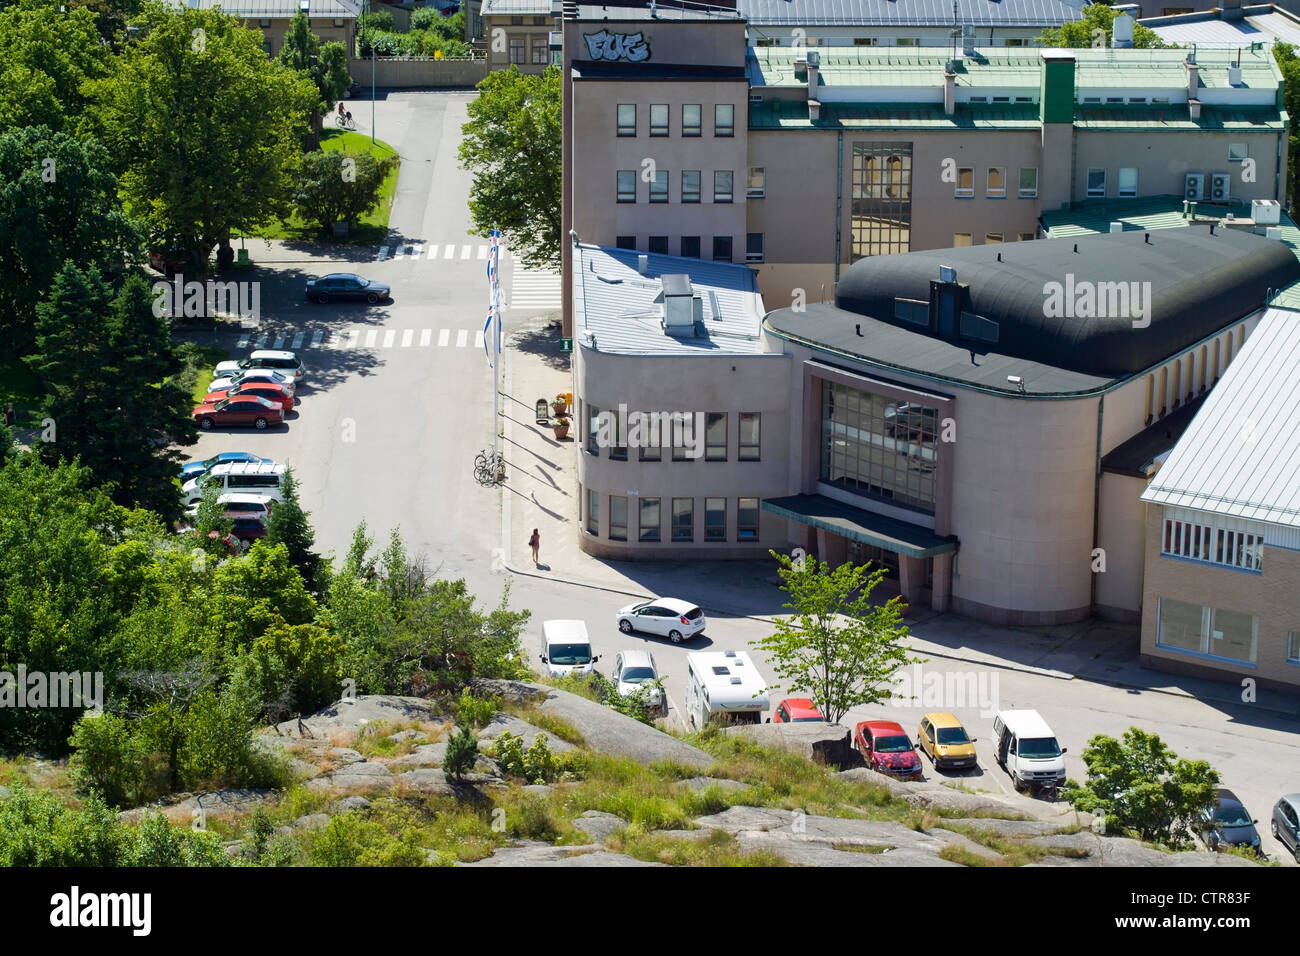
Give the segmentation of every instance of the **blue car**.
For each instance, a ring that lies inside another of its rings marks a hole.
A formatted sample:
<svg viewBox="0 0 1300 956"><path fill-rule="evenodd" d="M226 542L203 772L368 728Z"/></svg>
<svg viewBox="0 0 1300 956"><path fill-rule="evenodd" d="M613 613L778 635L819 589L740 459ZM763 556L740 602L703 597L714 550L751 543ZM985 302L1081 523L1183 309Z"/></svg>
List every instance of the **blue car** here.
<svg viewBox="0 0 1300 956"><path fill-rule="evenodd" d="M275 464L271 459L266 459L244 452L227 452L216 455L205 460L186 463L181 470L181 484L207 473L216 464L242 462Z"/></svg>

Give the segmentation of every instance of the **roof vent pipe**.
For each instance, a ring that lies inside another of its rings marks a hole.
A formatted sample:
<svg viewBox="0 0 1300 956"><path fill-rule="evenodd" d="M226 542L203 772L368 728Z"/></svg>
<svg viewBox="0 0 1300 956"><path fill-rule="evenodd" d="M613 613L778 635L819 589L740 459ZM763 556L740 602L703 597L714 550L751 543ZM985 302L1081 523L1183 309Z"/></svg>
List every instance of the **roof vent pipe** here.
<svg viewBox="0 0 1300 956"><path fill-rule="evenodd" d="M648 259L648 255L644 254L639 254L637 258L637 262L638 272L645 277L649 272Z"/></svg>

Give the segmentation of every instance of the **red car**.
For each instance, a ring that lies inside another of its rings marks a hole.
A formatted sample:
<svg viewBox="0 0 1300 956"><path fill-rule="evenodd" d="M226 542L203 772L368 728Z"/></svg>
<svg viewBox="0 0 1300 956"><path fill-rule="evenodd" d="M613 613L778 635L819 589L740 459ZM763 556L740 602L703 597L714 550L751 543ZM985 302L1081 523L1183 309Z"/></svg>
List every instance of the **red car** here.
<svg viewBox="0 0 1300 956"><path fill-rule="evenodd" d="M824 717L814 706L811 699L803 698L793 698L784 700L774 709L772 723L816 722L824 722Z"/></svg>
<svg viewBox="0 0 1300 956"><path fill-rule="evenodd" d="M264 381L251 381L242 384L209 392L204 399L204 404L215 404L224 399L250 395L259 396L280 405L285 415L294 408L295 400L293 394L286 390L284 386L277 383Z"/></svg>
<svg viewBox="0 0 1300 956"><path fill-rule="evenodd" d="M216 426L233 426L250 425L262 431L272 424L282 424L283 418L281 406L260 396L250 395L242 397L228 398L211 404L205 403L196 407L191 414L202 430L209 430Z"/></svg>
<svg viewBox="0 0 1300 956"><path fill-rule="evenodd" d="M233 522L231 534L242 542L245 547L250 546L253 541L265 537L268 531L266 517L246 512L226 512L224 516Z"/></svg>
<svg viewBox="0 0 1300 956"><path fill-rule="evenodd" d="M878 720L857 723L853 742L870 769L899 779L920 780L924 776L919 755L903 728L897 722Z"/></svg>

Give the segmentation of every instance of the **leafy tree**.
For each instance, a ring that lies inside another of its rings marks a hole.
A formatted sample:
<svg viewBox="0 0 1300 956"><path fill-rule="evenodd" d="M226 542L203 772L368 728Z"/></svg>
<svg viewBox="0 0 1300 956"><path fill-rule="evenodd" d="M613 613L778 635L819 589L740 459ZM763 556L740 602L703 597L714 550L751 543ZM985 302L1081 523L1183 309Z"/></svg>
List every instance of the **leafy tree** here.
<svg viewBox="0 0 1300 956"><path fill-rule="evenodd" d="M81 269L69 262L55 280L48 299L37 307L35 353L23 359L37 374L45 391L39 413L53 422L52 440L42 442L40 452L47 461L81 459L102 483L114 485L114 497L120 504L145 506L170 519L180 512L173 480L182 458L171 444L192 444L198 432L191 418L189 396L167 378L180 371L166 319L154 314L153 297L141 277L132 275L116 296L96 268Z"/></svg>
<svg viewBox="0 0 1300 956"><path fill-rule="evenodd" d="M143 237L122 213L108 151L94 141L80 142L67 133L36 127L0 133L0 263L0 333L10 354L26 355L33 345L36 305L47 295L57 275L69 261L82 268L120 269L124 260L138 255Z"/></svg>
<svg viewBox="0 0 1300 956"><path fill-rule="evenodd" d="M320 38L311 32L308 16L299 10L291 19L279 57L280 62L312 82L316 87L319 94L315 111L320 114L331 108L333 102L340 98L352 81L347 68L347 55L341 43L322 44Z"/></svg>
<svg viewBox="0 0 1300 956"><path fill-rule="evenodd" d="M308 520L310 515L301 508L298 493L298 484L291 468L286 468L281 484L281 500L273 506L270 514L266 538L267 544L283 544L288 551L289 560L307 582L313 582L320 557L312 549L314 542L314 533Z"/></svg>
<svg viewBox="0 0 1300 956"><path fill-rule="evenodd" d="M427 6L413 11L410 18L410 30L415 31L427 30L433 27L437 21L444 19L436 8Z"/></svg>
<svg viewBox="0 0 1300 956"><path fill-rule="evenodd" d="M119 49L124 41L126 28L129 21L139 15L143 8L143 0L63 0L63 5L70 9L85 9L90 11L95 17L97 27L102 38L115 49Z"/></svg>
<svg viewBox="0 0 1300 956"><path fill-rule="evenodd" d="M377 159L368 153L353 155L338 151L318 151L305 154L300 161L291 198L297 212L302 219L319 225L323 234L330 234L335 223L342 220L354 228L362 217L380 203L382 183L396 164L396 158Z"/></svg>
<svg viewBox="0 0 1300 956"><path fill-rule="evenodd" d="M84 83L109 74L111 55L101 38L95 12L74 5L63 13L58 4L44 0L24 0L0 10L0 98L0 131L31 126L44 126L54 130L70 129L87 104Z"/></svg>
<svg viewBox="0 0 1300 956"><path fill-rule="evenodd" d="M124 48L110 77L90 84L95 97L94 128L121 164L123 193L128 211L146 221L154 235L187 251L192 271L204 271L213 247L221 244L221 259L234 259L228 242L232 230L246 231L288 213L288 181L320 94L308 80L264 54L258 32L243 28L237 19L215 10L178 9L153 1L142 16L143 39Z"/></svg>
<svg viewBox="0 0 1300 956"><path fill-rule="evenodd" d="M1287 187L1286 191L1290 207L1294 208L1297 195L1300 191L1300 138L1295 129L1294 120L1300 107L1300 60L1293 45L1282 42L1275 42L1272 48L1274 57L1283 77L1283 106L1292 120L1292 126L1289 132L1288 165L1286 176Z"/></svg>
<svg viewBox="0 0 1300 956"><path fill-rule="evenodd" d="M89 794L78 809L69 808L47 791L32 790L19 783L8 798L0 800L0 867L106 867L119 865L127 847L128 836L115 814L96 793Z"/></svg>
<svg viewBox="0 0 1300 956"><path fill-rule="evenodd" d="M1134 832L1140 839L1177 848L1189 845L1194 821L1202 811L1216 805L1219 775L1206 761L1180 759L1157 735L1132 726L1120 740L1100 734L1091 738L1081 757L1088 769L1088 780L1082 785L1071 780L1063 795L1076 809L1105 817L1107 831Z"/></svg>
<svg viewBox="0 0 1300 956"><path fill-rule="evenodd" d="M391 12L384 10L377 10L362 15L358 21L358 29L363 30L378 30L388 32L394 31L394 20Z"/></svg>
<svg viewBox="0 0 1300 956"><path fill-rule="evenodd" d="M341 665L345 651L342 640L335 634L315 624L293 625L276 624L257 639L238 663L251 699L256 700L262 713L272 722L278 722L296 714L310 714L340 698L342 686Z"/></svg>
<svg viewBox="0 0 1300 956"><path fill-rule="evenodd" d="M793 612L788 619L776 619L772 635L750 643L766 652L769 664L791 692L806 692L827 721L835 724L854 706L874 703L891 697L890 678L900 666L921 661L908 655L901 642L908 634L902 619L902 598L897 596L882 605L873 605L869 596L885 575L885 569L847 562L833 569L825 562L808 559L795 563L788 556L770 552L778 562L782 586L791 599L782 605Z"/></svg>
<svg viewBox="0 0 1300 956"><path fill-rule="evenodd" d="M1107 4L1097 2L1084 7L1082 19L1063 24L1060 28L1048 28L1040 35L1039 42L1043 47L1109 47L1111 43L1114 19L1120 13ZM1133 48L1165 48L1169 46L1151 29L1135 22L1133 32Z"/></svg>
<svg viewBox="0 0 1300 956"><path fill-rule="evenodd" d="M492 228L500 228L508 243L528 268L558 268L561 255L561 170L562 137L561 78L559 67L552 64L541 76L521 74L515 67L494 71L478 84L479 95L468 104L469 119L463 127L459 153L460 165L474 175L468 203L475 233L486 236Z"/></svg>
<svg viewBox="0 0 1300 956"><path fill-rule="evenodd" d="M201 496L193 522L194 547L201 550L206 554L221 557L229 556L230 550L227 543L233 528L233 520L225 516L225 506L218 502L222 491L216 483L208 482L201 484Z"/></svg>
<svg viewBox="0 0 1300 956"><path fill-rule="evenodd" d="M131 841L120 865L138 867L224 867L230 865L219 837L213 832L171 825L163 814L148 814L131 835Z"/></svg>

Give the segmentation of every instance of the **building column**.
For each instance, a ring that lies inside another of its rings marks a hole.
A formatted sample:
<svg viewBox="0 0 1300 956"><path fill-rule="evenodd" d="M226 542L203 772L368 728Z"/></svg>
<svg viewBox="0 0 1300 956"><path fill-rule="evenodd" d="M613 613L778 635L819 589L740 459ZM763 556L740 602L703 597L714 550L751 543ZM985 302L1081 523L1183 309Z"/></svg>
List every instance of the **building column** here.
<svg viewBox="0 0 1300 956"><path fill-rule="evenodd" d="M953 554L951 552L933 556L931 607L935 612L946 613L950 608L953 559Z"/></svg>
<svg viewBox="0 0 1300 956"><path fill-rule="evenodd" d="M832 568L842 565L847 559L847 538L819 528L817 532L817 550L819 560L826 563Z"/></svg>
<svg viewBox="0 0 1300 956"><path fill-rule="evenodd" d="M918 603L921 591L925 588L926 581L925 566L925 559L912 557L900 554L899 559L900 583L900 593L910 606Z"/></svg>

